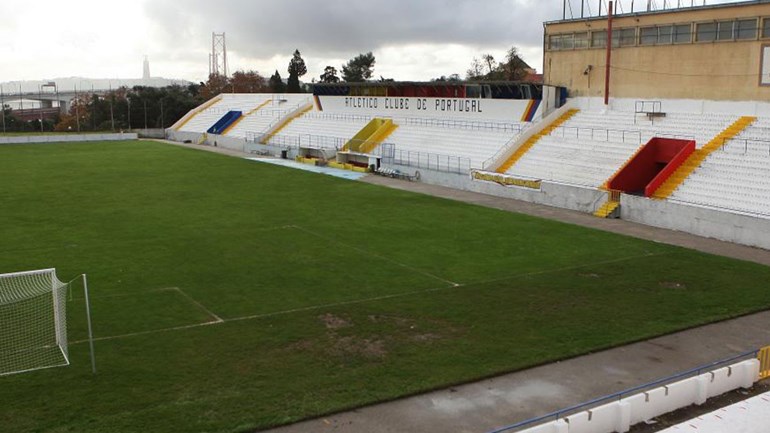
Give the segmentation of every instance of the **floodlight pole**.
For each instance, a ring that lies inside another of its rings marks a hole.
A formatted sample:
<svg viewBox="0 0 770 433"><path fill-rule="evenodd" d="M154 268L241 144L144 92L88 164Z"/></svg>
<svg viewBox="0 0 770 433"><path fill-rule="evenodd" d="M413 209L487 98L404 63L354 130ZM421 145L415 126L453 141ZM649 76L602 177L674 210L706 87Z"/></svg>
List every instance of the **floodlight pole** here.
<svg viewBox="0 0 770 433"><path fill-rule="evenodd" d="M89 293L88 289L87 274L82 275L83 280L85 300L87 319L88 332L89 340L92 374L96 374L96 368L93 336L91 316Z"/></svg>

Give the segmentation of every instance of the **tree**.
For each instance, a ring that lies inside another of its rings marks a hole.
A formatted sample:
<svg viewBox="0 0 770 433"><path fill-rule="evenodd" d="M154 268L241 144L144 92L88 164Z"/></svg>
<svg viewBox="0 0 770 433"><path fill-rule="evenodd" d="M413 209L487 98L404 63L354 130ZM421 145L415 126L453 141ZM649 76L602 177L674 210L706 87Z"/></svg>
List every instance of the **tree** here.
<svg viewBox="0 0 770 433"><path fill-rule="evenodd" d="M470 68L467 72L467 79L471 81L497 81L501 80L518 81L525 79L532 70L527 63L523 61L519 55L517 47L512 47L506 54L505 62L498 63L491 54L486 54L482 55L481 59L474 57Z"/></svg>
<svg viewBox="0 0 770 433"><path fill-rule="evenodd" d="M272 93L286 93L286 86L283 81L278 71L276 70L274 75L270 77L269 82L269 87Z"/></svg>
<svg viewBox="0 0 770 433"><path fill-rule="evenodd" d="M373 75L375 62L375 57L371 51L365 54L361 54L350 60L347 64L342 67L342 77L345 82L363 82L369 79Z"/></svg>
<svg viewBox="0 0 770 433"><path fill-rule="evenodd" d="M331 66L326 66L322 75L320 75L320 82L325 83L338 83L341 79L337 76L338 72L335 67Z"/></svg>
<svg viewBox="0 0 770 433"><path fill-rule="evenodd" d="M230 86L234 93L261 93L266 92L268 88L267 84L267 80L256 71L236 71L230 79Z"/></svg>
<svg viewBox="0 0 770 433"><path fill-rule="evenodd" d="M220 74L211 74L209 77L207 82L203 85L201 90L201 94L204 100L208 100L228 90L229 80L224 76Z"/></svg>
<svg viewBox="0 0 770 433"><path fill-rule="evenodd" d="M474 57L471 64L470 68L467 70L466 75L467 80L474 81L479 80L483 80L484 78L483 65L482 61L475 57Z"/></svg>
<svg viewBox="0 0 770 433"><path fill-rule="evenodd" d="M289 74L287 92L290 93L299 93L303 90L300 87L299 78L303 76L307 73L306 65L300 54L299 50L295 50L292 58L289 64L288 70Z"/></svg>
<svg viewBox="0 0 770 433"><path fill-rule="evenodd" d="M507 52L505 63L501 63L499 67L505 80L518 81L525 79L529 74L531 70L530 66L520 57L517 47L513 47Z"/></svg>

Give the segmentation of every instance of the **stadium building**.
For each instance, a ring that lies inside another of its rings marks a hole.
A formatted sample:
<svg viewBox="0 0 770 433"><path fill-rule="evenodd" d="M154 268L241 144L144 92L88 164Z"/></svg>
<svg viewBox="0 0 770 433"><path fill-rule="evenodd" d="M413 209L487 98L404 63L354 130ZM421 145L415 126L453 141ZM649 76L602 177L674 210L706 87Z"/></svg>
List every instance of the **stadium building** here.
<svg viewBox="0 0 770 433"><path fill-rule="evenodd" d="M343 83L315 85L313 95L222 95L192 111L167 132L171 139L228 147L256 154L280 156L309 164L372 172L585 212L770 249L770 185L761 180L770 176L770 1L762 0L718 5L688 7L546 22L544 26L544 83L520 82Z"/></svg>

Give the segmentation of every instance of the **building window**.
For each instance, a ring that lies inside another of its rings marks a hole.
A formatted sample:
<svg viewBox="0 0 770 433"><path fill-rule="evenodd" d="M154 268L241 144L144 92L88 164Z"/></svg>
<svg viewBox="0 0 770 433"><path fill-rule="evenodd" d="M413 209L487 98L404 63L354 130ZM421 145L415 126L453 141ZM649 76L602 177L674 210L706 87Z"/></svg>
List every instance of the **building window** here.
<svg viewBox="0 0 770 433"><path fill-rule="evenodd" d="M577 49L581 49L588 48L589 46L588 32L582 32L580 33L575 33L574 36L574 48Z"/></svg>
<svg viewBox="0 0 770 433"><path fill-rule="evenodd" d="M700 42L712 41L716 40L717 27L717 23L698 23L696 29L696 40Z"/></svg>
<svg viewBox="0 0 770 433"><path fill-rule="evenodd" d="M570 50L574 48L574 38L573 34L564 34L566 35L562 35L561 42L561 49L566 50Z"/></svg>
<svg viewBox="0 0 770 433"><path fill-rule="evenodd" d="M561 35L551 35L549 38L549 49L552 50L560 50L561 48Z"/></svg>
<svg viewBox="0 0 770 433"><path fill-rule="evenodd" d="M672 42L673 26L664 26L658 27L658 37L657 44L671 44Z"/></svg>
<svg viewBox="0 0 770 433"><path fill-rule="evenodd" d="M591 33L591 47L596 48L602 48L606 47L607 37L607 31L595 31Z"/></svg>
<svg viewBox="0 0 770 433"><path fill-rule="evenodd" d="M627 28L625 29L620 29L619 32L620 46L634 46L636 41L636 28Z"/></svg>
<svg viewBox="0 0 770 433"><path fill-rule="evenodd" d="M739 40L748 40L757 38L757 19L745 19L743 20L737 20L735 23L735 38Z"/></svg>
<svg viewBox="0 0 770 433"><path fill-rule="evenodd" d="M657 27L645 27L641 28L640 27L639 45L654 45L657 41L658 35L658 31Z"/></svg>
<svg viewBox="0 0 770 433"><path fill-rule="evenodd" d="M682 25L678 25L674 26L674 33L673 37L674 43L688 43L692 42L691 24L684 24Z"/></svg>
<svg viewBox="0 0 770 433"><path fill-rule="evenodd" d="M734 35L733 31L733 27L734 21L722 21L717 23L717 31L716 35L718 40L732 40Z"/></svg>
<svg viewBox="0 0 770 433"><path fill-rule="evenodd" d="M770 38L770 18L764 18L763 20L762 35L763 38Z"/></svg>

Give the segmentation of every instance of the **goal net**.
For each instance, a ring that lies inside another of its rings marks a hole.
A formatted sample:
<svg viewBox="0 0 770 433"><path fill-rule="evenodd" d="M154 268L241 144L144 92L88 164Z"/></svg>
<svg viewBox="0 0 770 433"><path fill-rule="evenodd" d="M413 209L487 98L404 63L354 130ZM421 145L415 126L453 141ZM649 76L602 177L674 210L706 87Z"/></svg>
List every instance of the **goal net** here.
<svg viewBox="0 0 770 433"><path fill-rule="evenodd" d="M57 277L54 269L43 270L0 275L0 376L25 372L47 368L69 365L66 313L66 294L69 284L62 283Z"/></svg>

